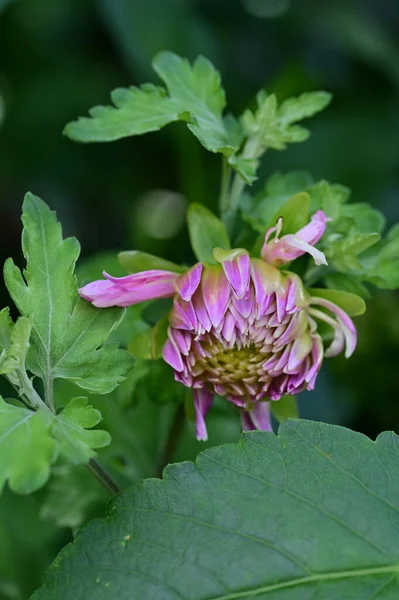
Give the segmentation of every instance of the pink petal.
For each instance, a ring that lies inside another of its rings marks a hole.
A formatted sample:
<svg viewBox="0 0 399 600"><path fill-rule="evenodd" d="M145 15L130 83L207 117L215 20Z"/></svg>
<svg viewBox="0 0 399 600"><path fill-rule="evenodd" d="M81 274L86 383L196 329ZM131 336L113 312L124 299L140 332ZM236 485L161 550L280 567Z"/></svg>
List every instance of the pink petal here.
<svg viewBox="0 0 399 600"><path fill-rule="evenodd" d="M348 358L352 355L356 347L357 341L357 332L353 322L345 311L332 302L323 298L315 297L311 297L311 304L319 305L328 309L335 315L342 329L345 339L346 346L345 357Z"/></svg>
<svg viewBox="0 0 399 600"><path fill-rule="evenodd" d="M230 285L221 267L207 267L204 272L202 284L202 296L209 316L213 326L217 328L221 323L228 306L230 299Z"/></svg>
<svg viewBox="0 0 399 600"><path fill-rule="evenodd" d="M165 343L162 351L163 359L174 369L179 372L184 370L184 366L181 354L173 338L172 339L169 333L169 337Z"/></svg>
<svg viewBox="0 0 399 600"><path fill-rule="evenodd" d="M208 438L207 430L205 421L205 417L207 413L211 407L213 402L213 395L209 391L204 388L200 389L197 389L193 391L194 399L194 404L196 416L196 436L197 440L202 441L206 441Z"/></svg>
<svg viewBox="0 0 399 600"><path fill-rule="evenodd" d="M79 289L79 294L84 298L90 301L93 305L98 307L121 306L127 306L157 298L170 297L175 294L174 284L178 275L167 271L147 271L120 278L115 278L105 273L106 279L93 282Z"/></svg>
<svg viewBox="0 0 399 600"><path fill-rule="evenodd" d="M266 232L264 244L261 251L261 255L264 260L272 264L281 265L291 261L306 253L311 254L317 265L327 264L325 256L322 252L313 247L320 239L325 231L327 219L323 211L317 211L311 218L311 222L300 230L295 234L287 234L278 239L279 234L282 228L282 222L279 220L276 227L270 229ZM272 232L276 232L276 237L272 241L268 241Z"/></svg>
<svg viewBox="0 0 399 600"><path fill-rule="evenodd" d="M253 406L250 411L243 411L241 414L242 425L244 431L253 430L269 431L272 432L272 428L271 424L270 415L269 402L259 401L253 404Z"/></svg>
<svg viewBox="0 0 399 600"><path fill-rule="evenodd" d="M243 298L249 289L250 273L250 259L248 254L242 254L233 260L226 260L221 263L225 274L229 282L233 292L233 295L238 299Z"/></svg>
<svg viewBox="0 0 399 600"><path fill-rule="evenodd" d="M197 289L200 283L203 265L199 263L182 275L179 276L177 280L176 287L181 297L186 301L190 301L193 295Z"/></svg>

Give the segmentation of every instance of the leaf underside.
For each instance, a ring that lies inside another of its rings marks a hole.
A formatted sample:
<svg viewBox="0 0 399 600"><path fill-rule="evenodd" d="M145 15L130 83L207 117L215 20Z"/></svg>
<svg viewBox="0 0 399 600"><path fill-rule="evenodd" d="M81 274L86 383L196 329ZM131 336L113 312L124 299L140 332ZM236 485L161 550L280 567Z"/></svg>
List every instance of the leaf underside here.
<svg viewBox="0 0 399 600"><path fill-rule="evenodd" d="M48 572L45 585L33 595L33 600L92 600L134 600L242 600L246 598L261 600L335 600L339 598L393 600L399 597L399 437L385 432L374 442L362 435L336 426L304 421L288 420L280 428L278 436L262 432L244 434L240 443L213 448L200 454L195 465L188 462L167 467L163 480L147 480L128 489L110 504L107 518L92 522L80 532L75 542L64 549Z"/></svg>

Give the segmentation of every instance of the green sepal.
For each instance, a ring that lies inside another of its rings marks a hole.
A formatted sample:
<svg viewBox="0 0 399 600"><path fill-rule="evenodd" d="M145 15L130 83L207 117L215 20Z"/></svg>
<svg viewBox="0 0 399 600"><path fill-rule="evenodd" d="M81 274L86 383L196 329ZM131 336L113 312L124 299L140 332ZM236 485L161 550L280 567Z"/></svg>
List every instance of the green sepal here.
<svg viewBox="0 0 399 600"><path fill-rule="evenodd" d="M280 400L276 401L270 401L270 409L271 413L276 420L280 423L286 420L291 418L295 419L299 418L299 414L297 401L295 396L291 395L283 395Z"/></svg>
<svg viewBox="0 0 399 600"><path fill-rule="evenodd" d="M217 247L213 249L213 257L217 262L221 264L224 262L228 262L236 260L240 256L244 255L248 255L248 251L242 248L238 248L229 250L225 250L221 248Z"/></svg>
<svg viewBox="0 0 399 600"><path fill-rule="evenodd" d="M230 249L230 244L228 235L225 227L221 220L212 213L212 212L202 205L197 203L193 203L189 205L187 216L188 228L191 245L198 260L203 263L215 264L217 262L213 256L213 252L214 248L218 247L222 249Z"/></svg>
<svg viewBox="0 0 399 600"><path fill-rule="evenodd" d="M366 304L362 298L356 294L340 290L311 288L307 290L311 296L320 297L332 302L344 310L350 317L359 316L365 313L366 309Z"/></svg>
<svg viewBox="0 0 399 600"><path fill-rule="evenodd" d="M133 250L131 251L123 251L118 254L118 259L120 264L125 271L129 273L136 273L151 270L165 270L180 273L184 273L187 269L165 259L140 251Z"/></svg>

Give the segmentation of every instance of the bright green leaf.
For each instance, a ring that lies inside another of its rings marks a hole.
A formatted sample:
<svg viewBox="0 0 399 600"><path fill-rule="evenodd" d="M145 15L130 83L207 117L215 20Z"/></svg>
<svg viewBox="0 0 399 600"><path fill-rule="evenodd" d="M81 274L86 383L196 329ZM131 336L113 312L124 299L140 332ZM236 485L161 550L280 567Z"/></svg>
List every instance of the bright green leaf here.
<svg viewBox="0 0 399 600"><path fill-rule="evenodd" d="M351 317L362 315L366 310L366 305L363 298L353 293L340 290L312 288L308 288L308 292L313 296L317 296L329 300L344 310Z"/></svg>
<svg viewBox="0 0 399 600"><path fill-rule="evenodd" d="M230 249L230 243L226 229L222 221L204 206L196 203L189 204L187 216L188 227L191 245L197 257L200 262L216 264L213 256L213 248L218 247L224 249Z"/></svg>
<svg viewBox="0 0 399 600"><path fill-rule="evenodd" d="M56 456L56 444L50 434L50 422L47 418L47 413L41 410L36 412L7 404L0 396L0 492L8 479L10 488L17 493L28 494L43 486L49 477L50 466Z"/></svg>
<svg viewBox="0 0 399 600"><path fill-rule="evenodd" d="M79 254L79 244L75 238L63 239L60 225L56 220L55 214L37 197L27 193L23 208L23 223L22 246L27 265L23 275L10 258L6 263L4 277L10 294L23 316L28 317L32 323L31 347L28 356L27 367L45 381L45 388L49 388L54 378L64 378L73 381L82 388L98 393L108 393L121 382L132 365L132 360L128 353L112 345L102 346L110 334L118 325L124 314L123 308L97 309L78 297L74 266Z"/></svg>
<svg viewBox="0 0 399 600"><path fill-rule="evenodd" d="M20 317L15 324L9 331L9 340L6 348L0 356L0 374L9 374L17 370L24 370L26 357L29 347L29 341L32 327L30 321L24 317ZM0 315L0 319L3 321L8 318L4 316L2 320ZM8 322L5 327L8 328ZM1 334L0 332L0 337L4 337Z"/></svg>
<svg viewBox="0 0 399 600"><path fill-rule="evenodd" d="M281 105L278 113L280 124L284 126L297 122L305 118L308 118L325 109L331 101L332 96L329 92L322 91L321 91L303 93L298 97L286 99Z"/></svg>
<svg viewBox="0 0 399 600"><path fill-rule="evenodd" d="M267 227L275 225L279 217L283 217L283 225L282 234L292 234L297 232L309 222L310 196L306 193L302 192L295 195L285 202L278 210L267 225Z"/></svg>
<svg viewBox="0 0 399 600"><path fill-rule="evenodd" d="M356 599L393 600L398 592L399 558L397 535L399 527L399 437L389 432L381 434L375 442L362 435L340 427L319 423L290 420L280 426L279 435L261 432L245 433L240 443L213 448L201 453L195 464L188 462L167 467L163 480L151 479L132 486L109 504L107 518L92 522L82 530L74 543L63 550L47 574L44 586L34 594L32 600L92 600L94 589L96 600L139 598L143 600L187 598L191 600L240 600L252 598L258 600Z"/></svg>
<svg viewBox="0 0 399 600"><path fill-rule="evenodd" d="M111 95L115 107L109 106L97 106L89 110L90 118L82 117L68 124L64 130L64 134L76 142L103 142L117 140L127 136L138 135L158 130L169 123L179 120L180 116L179 106L170 98L166 94L164 89L150 84L145 84L141 87L119 88L114 90Z"/></svg>
<svg viewBox="0 0 399 600"><path fill-rule="evenodd" d="M96 454L93 450L99 448L109 445L111 439L108 432L100 430L89 430L93 427L98 424L102 417L100 412L88 404L87 398L73 398L57 417L52 419L53 423L51 430L53 437L57 440L60 453L69 461L75 464L86 463Z"/></svg>
<svg viewBox="0 0 399 600"><path fill-rule="evenodd" d="M280 423L288 419L294 419L299 417L299 413L298 408L296 397L291 395L284 395L279 401L270 401L270 409L272 414L276 419Z"/></svg>
<svg viewBox="0 0 399 600"><path fill-rule="evenodd" d="M118 254L118 257L120 264L127 273L135 273L153 269L166 270L179 273L185 271L186 269L176 264L156 256L144 252L136 251L123 251Z"/></svg>

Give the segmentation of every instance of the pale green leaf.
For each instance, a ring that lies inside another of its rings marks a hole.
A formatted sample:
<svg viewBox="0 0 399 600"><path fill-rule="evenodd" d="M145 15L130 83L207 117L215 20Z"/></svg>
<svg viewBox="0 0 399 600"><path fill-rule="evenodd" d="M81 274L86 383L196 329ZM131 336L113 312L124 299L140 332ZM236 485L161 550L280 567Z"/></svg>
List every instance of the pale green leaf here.
<svg viewBox="0 0 399 600"><path fill-rule="evenodd" d="M56 444L50 434L51 423L47 418L47 413L41 410L36 412L8 404L0 397L0 492L7 480L10 488L17 493L28 494L43 486L49 477L50 466L56 456Z"/></svg>
<svg viewBox="0 0 399 600"><path fill-rule="evenodd" d="M366 310L366 305L362 297L346 291L330 289L308 288L307 290L311 295L326 299L332 302L341 308L351 317L362 315Z"/></svg>
<svg viewBox="0 0 399 600"><path fill-rule="evenodd" d="M267 225L267 227L275 225L279 217L282 217L283 221L283 225L282 234L293 234L297 232L309 222L310 196L306 193L302 192L293 196L284 203L278 210Z"/></svg>
<svg viewBox="0 0 399 600"><path fill-rule="evenodd" d="M302 94L298 97L286 99L280 106L278 113L280 124L284 126L297 122L305 118L308 118L325 109L331 101L332 97L330 93L323 91L318 91L314 92L307 92Z"/></svg>
<svg viewBox="0 0 399 600"><path fill-rule="evenodd" d="M399 560L398 534L399 528L399 438L393 433L382 433L375 442L362 435L340 427L305 421L287 420L280 426L279 435L257 431L243 435L241 443L212 448L200 454L195 464L188 462L167 467L163 480L151 479L133 486L114 499L108 508L107 518L93 521L81 531L75 542L64 549L48 572L43 587L34 594L32 600L93 600L93 590L96 600L141 600L189 598L193 600L307 600L314 597L320 600L352 599L395 600L398 594Z"/></svg>
<svg viewBox="0 0 399 600"><path fill-rule="evenodd" d="M16 370L24 370L26 357L29 347L29 341L32 327L30 321L24 317L20 317L17 321L16 324L12 326L9 335L9 340L5 350L0 355L0 374L9 374ZM4 323L4 317L0 318ZM6 324L6 330L9 325L10 324ZM4 337L1 334L0 332L0 337Z"/></svg>
<svg viewBox="0 0 399 600"><path fill-rule="evenodd" d="M10 337L13 326L13 323L9 313L9 308L7 307L0 311L0 354L4 350L8 348L10 344Z"/></svg>
<svg viewBox="0 0 399 600"><path fill-rule="evenodd" d="M166 270L180 273L185 271L185 268L159 257L144 252L132 250L134 251L123 251L118 254L118 259L120 264L125 271L129 273L135 273L153 269L158 270Z"/></svg>
<svg viewBox="0 0 399 600"><path fill-rule="evenodd" d="M79 244L75 238L63 239L60 225L56 220L55 214L37 197L27 194L24 200L22 245L27 264L23 275L10 258L5 265L5 281L11 296L23 316L29 318L32 324L31 346L27 363L29 370L43 379L47 388L55 378L69 379L84 389L99 393L108 393L123 380L132 363L129 354L113 345L102 346L110 334L118 325L124 314L123 308L97 309L78 297L74 268L79 252Z"/></svg>
<svg viewBox="0 0 399 600"><path fill-rule="evenodd" d="M189 205L187 216L188 227L191 245L199 261L206 263L216 264L216 262L213 256L213 251L215 247L219 247L223 249L230 249L230 244L227 232L225 227L221 220L215 216L212 212L202 205L195 203Z"/></svg>
<svg viewBox="0 0 399 600"><path fill-rule="evenodd" d="M75 464L86 463L96 454L93 450L109 445L111 439L108 432L100 430L89 430L101 421L101 413L96 409L89 405L87 398L74 398L69 403L53 420L53 424L51 430L53 437L57 440L60 453L69 461Z"/></svg>
<svg viewBox="0 0 399 600"><path fill-rule="evenodd" d="M115 106L97 106L89 110L90 117L82 117L68 124L64 130L64 134L75 141L84 142L103 142L117 140L124 137L142 134L158 130L169 123L179 120L179 106L170 98L166 94L164 89L150 84L145 84L141 87L119 88L114 90L111 95L112 100Z"/></svg>

